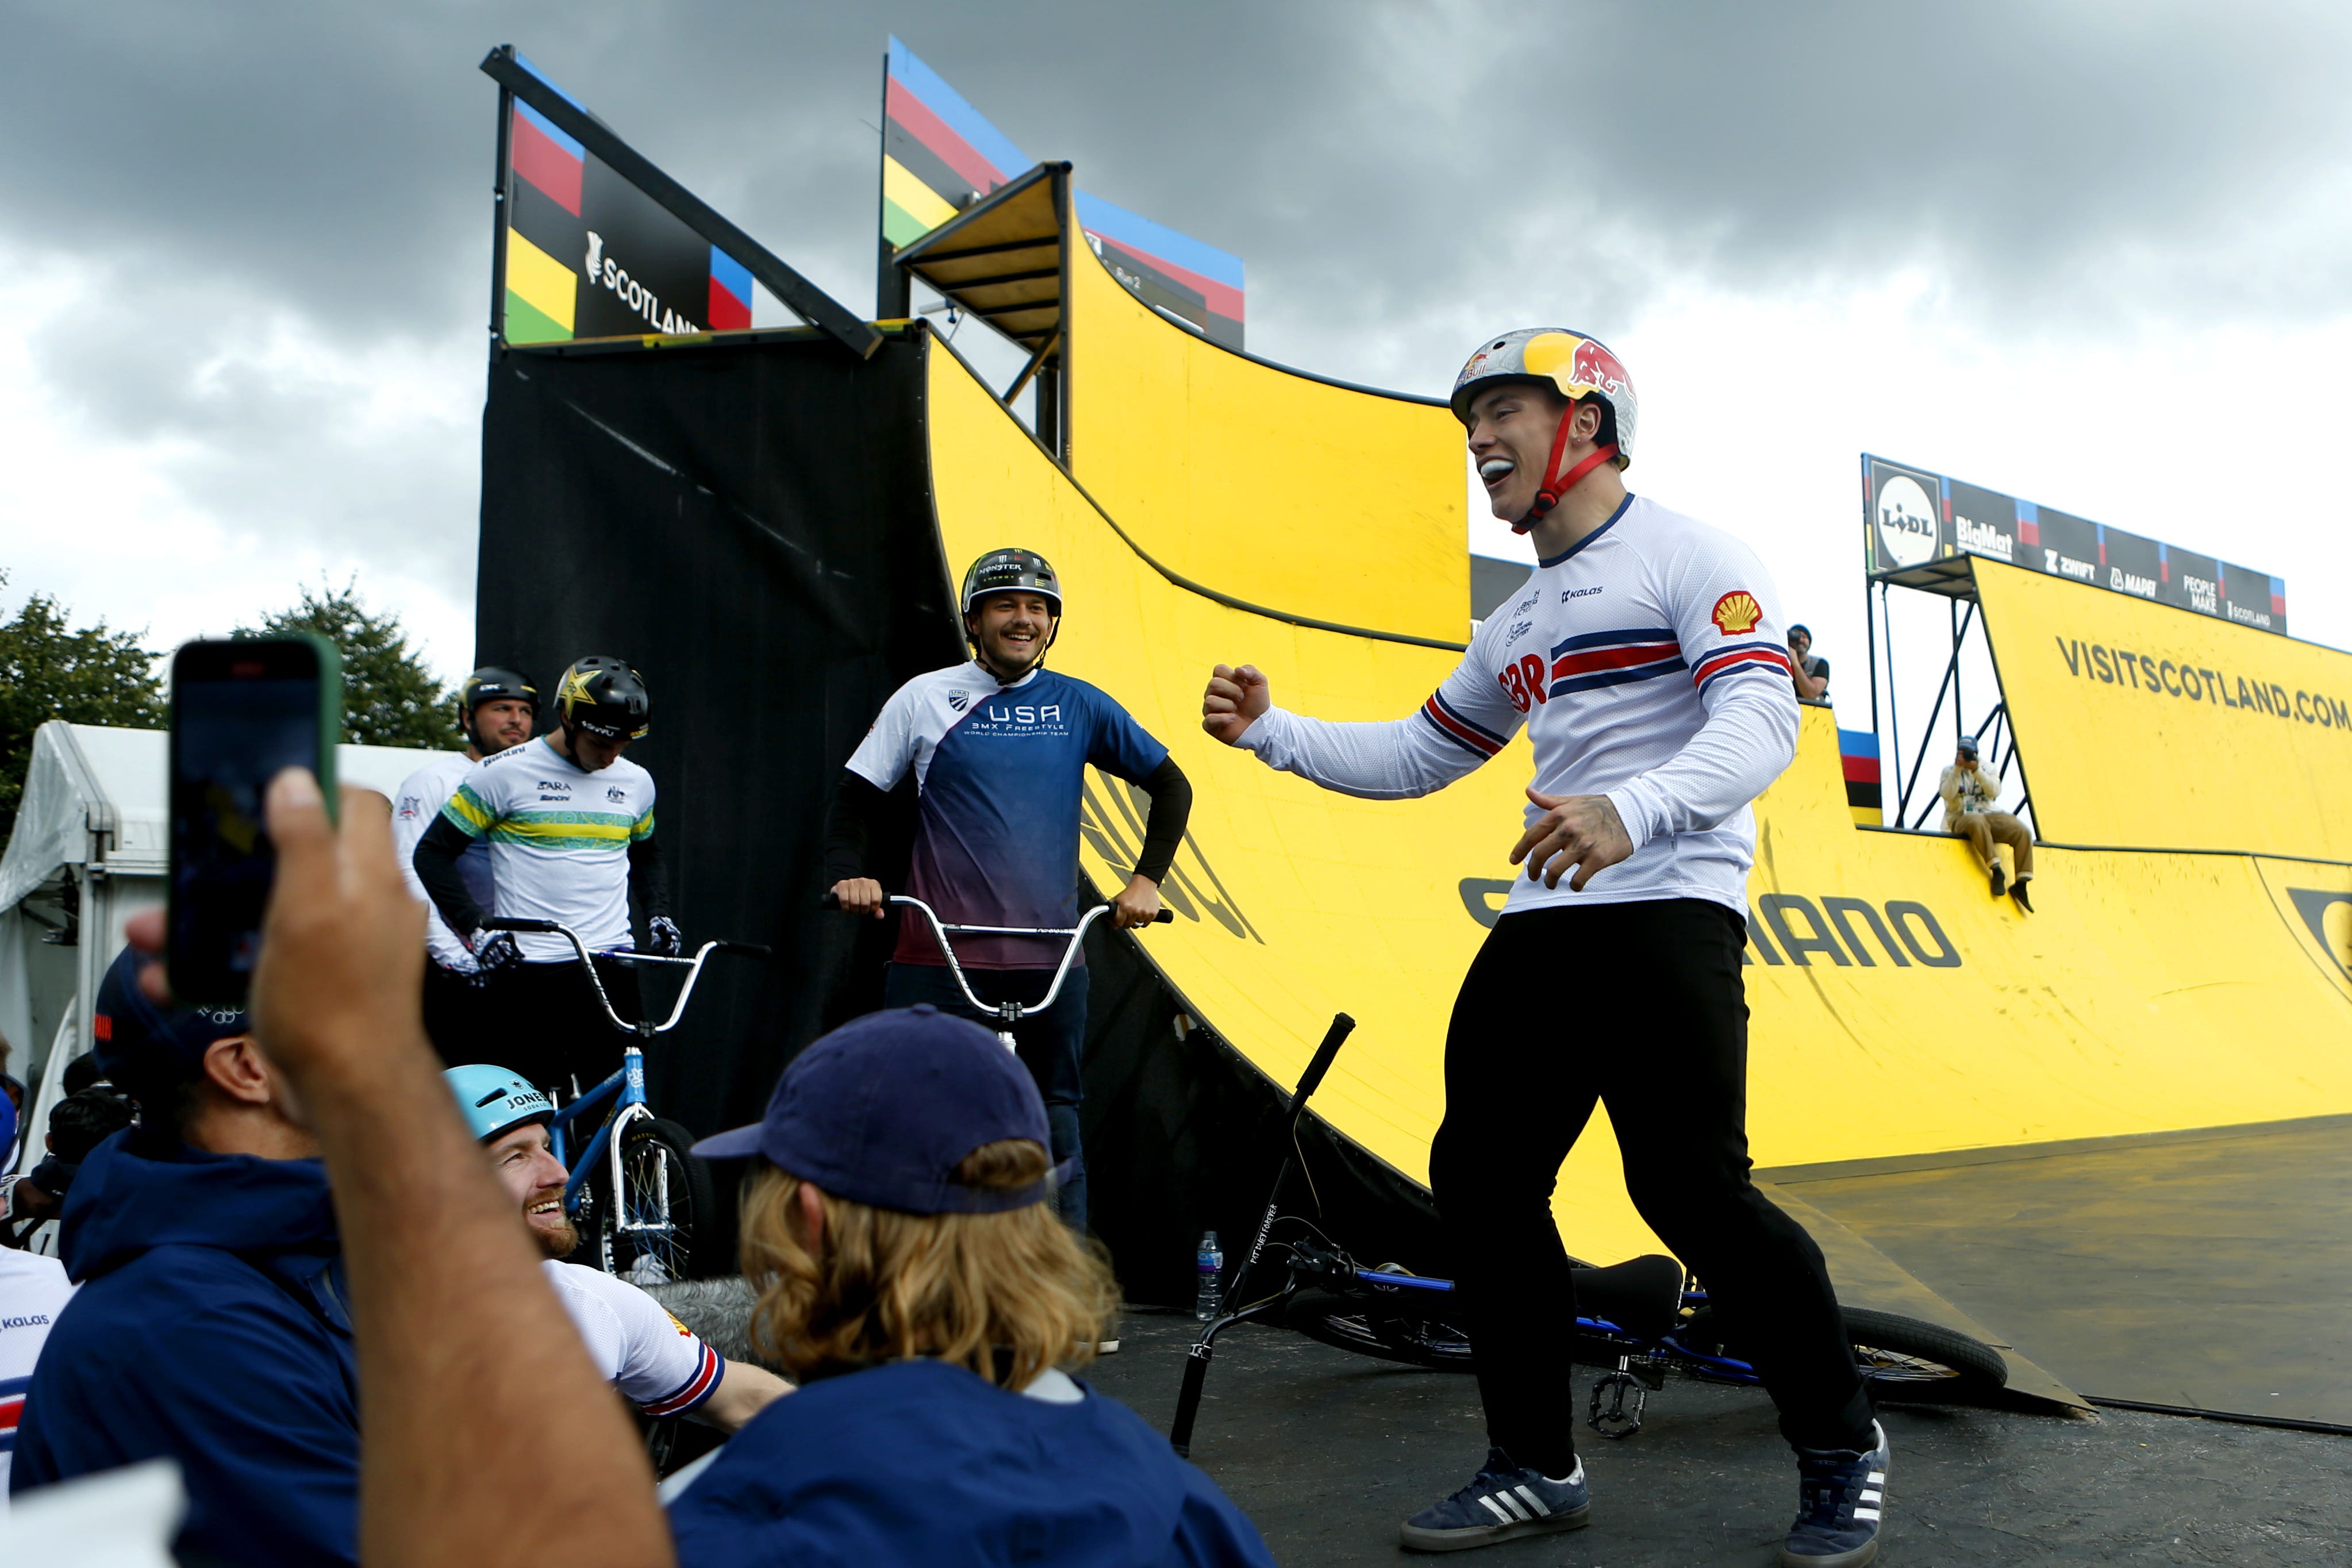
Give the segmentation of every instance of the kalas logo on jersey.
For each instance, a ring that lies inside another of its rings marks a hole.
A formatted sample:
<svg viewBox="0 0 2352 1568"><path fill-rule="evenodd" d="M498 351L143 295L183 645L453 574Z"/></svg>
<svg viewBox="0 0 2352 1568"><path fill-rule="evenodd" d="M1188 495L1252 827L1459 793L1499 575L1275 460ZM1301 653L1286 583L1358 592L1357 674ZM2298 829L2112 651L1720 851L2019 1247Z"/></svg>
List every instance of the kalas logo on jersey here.
<svg viewBox="0 0 2352 1568"><path fill-rule="evenodd" d="M1725 594L1714 606L1711 619L1720 631L1728 636L1738 636L1752 631L1762 619L1760 605L1751 594L1742 589Z"/></svg>

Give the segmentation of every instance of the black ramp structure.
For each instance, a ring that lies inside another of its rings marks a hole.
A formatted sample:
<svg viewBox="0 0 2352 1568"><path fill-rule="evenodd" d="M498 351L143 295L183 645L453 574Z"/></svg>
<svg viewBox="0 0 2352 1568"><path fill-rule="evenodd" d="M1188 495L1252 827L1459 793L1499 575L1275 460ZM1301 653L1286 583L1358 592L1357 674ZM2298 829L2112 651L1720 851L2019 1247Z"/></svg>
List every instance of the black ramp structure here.
<svg viewBox="0 0 2352 1568"><path fill-rule="evenodd" d="M840 978L879 970L847 963L854 943L880 946L877 931L817 910L824 817L840 768L889 692L912 675L962 657L922 480L919 352L898 337L865 360L801 331L771 344L643 350L633 344L497 353L491 364L486 416L477 652L519 666L546 683L572 659L591 652L625 657L645 675L655 700L651 732L630 751L653 774L674 907L690 941L724 936L772 945L775 963L713 963L685 1025L648 1061L656 1106L698 1132L755 1116L790 1049L873 998L834 994Z"/></svg>

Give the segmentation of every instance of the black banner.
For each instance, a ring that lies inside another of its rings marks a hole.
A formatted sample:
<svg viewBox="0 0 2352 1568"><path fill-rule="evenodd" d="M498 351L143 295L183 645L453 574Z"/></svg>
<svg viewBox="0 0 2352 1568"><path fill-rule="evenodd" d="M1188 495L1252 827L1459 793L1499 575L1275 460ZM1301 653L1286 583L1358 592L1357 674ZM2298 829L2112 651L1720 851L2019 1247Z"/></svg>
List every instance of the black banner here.
<svg viewBox="0 0 2352 1568"><path fill-rule="evenodd" d="M1915 586L1950 583L1952 571L1934 563L1963 556L1980 556L2276 634L2287 632L2284 584L2280 580L2078 516L1934 473L1864 454L1865 548L1870 574Z"/></svg>

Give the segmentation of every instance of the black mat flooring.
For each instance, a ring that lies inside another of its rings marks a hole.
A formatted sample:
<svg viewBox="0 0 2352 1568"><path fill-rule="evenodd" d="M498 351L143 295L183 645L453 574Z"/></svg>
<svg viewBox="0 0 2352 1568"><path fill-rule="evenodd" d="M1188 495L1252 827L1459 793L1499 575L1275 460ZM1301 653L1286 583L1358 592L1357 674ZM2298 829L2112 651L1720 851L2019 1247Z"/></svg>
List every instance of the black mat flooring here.
<svg viewBox="0 0 2352 1568"><path fill-rule="evenodd" d="M1970 1410L1903 1410L1885 1415L1895 1451L1884 1562L1897 1568L2054 1563L2339 1565L2352 1560L2352 1438L2123 1412L2093 1418ZM1290 1565L1421 1562L1395 1545L1400 1520L1465 1482L1485 1453L1474 1384L1468 1377L1386 1366L1277 1331L1242 1328L1220 1342L1193 1456L1261 1528L1278 1561ZM1588 1442L1584 1458L1594 1487L1593 1526L1574 1535L1541 1537L1447 1560L1493 1568L1538 1564L1601 1568L1770 1564L1795 1503L1795 1469L1762 1393L1675 1380L1652 1400L1649 1425L1629 1443ZM1122 1353L1099 1361L1084 1375L1165 1430L1194 1327L1188 1319L1135 1314L1126 1321Z"/></svg>
<svg viewBox="0 0 2352 1568"><path fill-rule="evenodd" d="M2091 1396L2352 1426L2352 1124L2334 1118L2244 1131L1967 1153L1933 1166L1842 1173L1835 1167L1759 1173L1759 1178L1821 1210L2073 1388Z"/></svg>

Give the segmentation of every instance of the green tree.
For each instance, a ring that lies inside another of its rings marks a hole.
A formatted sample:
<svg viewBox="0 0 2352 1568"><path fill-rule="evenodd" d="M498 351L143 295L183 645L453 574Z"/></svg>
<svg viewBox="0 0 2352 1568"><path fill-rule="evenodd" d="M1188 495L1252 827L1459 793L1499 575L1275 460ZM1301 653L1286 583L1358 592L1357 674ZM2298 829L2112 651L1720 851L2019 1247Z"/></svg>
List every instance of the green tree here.
<svg viewBox="0 0 2352 1568"><path fill-rule="evenodd" d="M150 729L162 729L165 721L162 685L152 668L159 655L141 646L144 633L110 631L103 621L86 629L71 629L66 609L50 595L34 595L12 620L0 625L0 842L13 830L37 726L50 721Z"/></svg>
<svg viewBox="0 0 2352 1568"><path fill-rule="evenodd" d="M278 635L297 631L319 633L335 645L341 653L345 684L344 738L352 743L461 750L466 741L453 715L453 699L413 651L396 614L371 615L350 581L341 589L304 590L298 607L265 616L257 628L239 628L239 635Z"/></svg>

